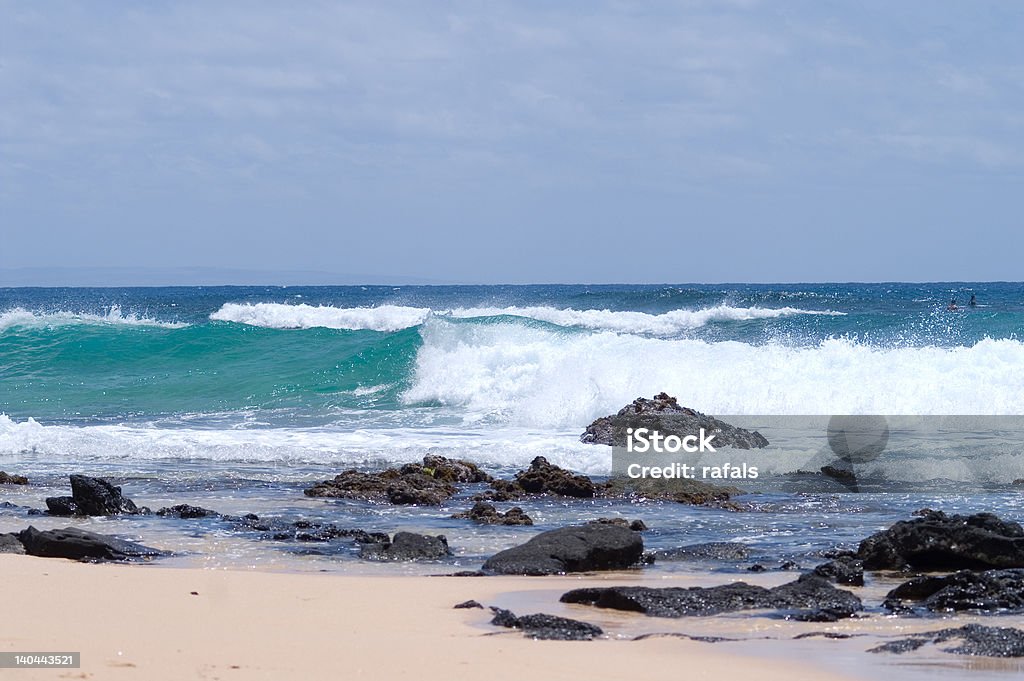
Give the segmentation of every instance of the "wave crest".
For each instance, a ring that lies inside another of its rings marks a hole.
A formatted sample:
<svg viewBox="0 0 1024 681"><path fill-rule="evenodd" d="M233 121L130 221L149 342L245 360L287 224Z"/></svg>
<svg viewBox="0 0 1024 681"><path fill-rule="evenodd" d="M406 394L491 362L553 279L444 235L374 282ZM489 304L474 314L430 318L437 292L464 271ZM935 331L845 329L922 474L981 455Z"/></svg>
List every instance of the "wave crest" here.
<svg viewBox="0 0 1024 681"><path fill-rule="evenodd" d="M0 332L16 328L51 328L78 325L115 325L168 328L182 328L190 325L183 322L170 322L158 320L132 313L123 313L119 305L112 305L105 314L78 313L67 311L45 312L34 312L18 307L0 313Z"/></svg>

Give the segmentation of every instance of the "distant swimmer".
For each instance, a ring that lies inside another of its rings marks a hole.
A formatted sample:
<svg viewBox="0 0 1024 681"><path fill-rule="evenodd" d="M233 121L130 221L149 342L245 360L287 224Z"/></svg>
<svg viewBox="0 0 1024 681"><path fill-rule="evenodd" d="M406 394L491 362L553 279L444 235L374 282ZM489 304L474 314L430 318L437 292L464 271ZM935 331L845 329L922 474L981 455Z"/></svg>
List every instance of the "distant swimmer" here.
<svg viewBox="0 0 1024 681"><path fill-rule="evenodd" d="M954 296L947 307L947 311L958 311L959 309L956 298Z"/></svg>
<svg viewBox="0 0 1024 681"><path fill-rule="evenodd" d="M971 296L968 305L971 307L976 307L977 303L975 294L971 294Z"/></svg>

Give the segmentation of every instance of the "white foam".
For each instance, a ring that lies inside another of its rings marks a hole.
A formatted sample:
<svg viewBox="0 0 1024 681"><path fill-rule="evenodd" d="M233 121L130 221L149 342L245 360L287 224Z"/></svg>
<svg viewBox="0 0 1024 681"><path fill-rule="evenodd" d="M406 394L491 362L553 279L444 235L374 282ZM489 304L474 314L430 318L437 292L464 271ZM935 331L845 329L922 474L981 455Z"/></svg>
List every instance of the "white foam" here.
<svg viewBox="0 0 1024 681"><path fill-rule="evenodd" d="M581 427L598 416L614 412L633 399L667 390L685 404L713 414L1019 414L1024 386L1024 345L1015 340L984 340L971 347L940 348L936 347L880 348L837 339L806 347L648 338L606 332L576 335L512 324L480 326L448 323L435 317L422 328L424 343L417 356L412 385L402 398L408 403L437 402L464 410L467 422L482 421L526 427Z"/></svg>
<svg viewBox="0 0 1024 681"><path fill-rule="evenodd" d="M559 465L594 474L606 474L611 465L610 450L577 442L577 432L541 431L525 429L363 428L263 428L259 429L159 427L119 425L72 426L40 424L32 418L18 422L0 413L0 463L18 464L29 458L44 461L67 462L78 465L88 461L114 461L137 462L185 459L199 459L226 462L260 462L288 465L304 463L342 465L385 462L402 463L419 460L427 452L497 466L523 466L540 454Z"/></svg>
<svg viewBox="0 0 1024 681"><path fill-rule="evenodd" d="M841 312L805 310L791 307L775 308L750 307L746 308L720 305L698 310L675 310L659 314L628 311L557 309L549 307L460 308L451 311L451 316L462 318L472 318L504 315L528 318L568 327L579 327L595 330L642 334L657 336L674 336L683 331L699 328L713 322L767 319L798 315L817 315L840 316L846 314Z"/></svg>
<svg viewBox="0 0 1024 681"><path fill-rule="evenodd" d="M257 303L252 304L228 303L209 316L211 320L226 321L279 329L327 328L353 330L395 331L420 325L432 316L468 319L502 316L514 316L569 327L668 337L715 322L766 319L797 315L844 315L840 312L806 310L790 307L776 308L719 306L697 310L675 310L660 314L626 311L561 309L543 306L478 307L434 310L427 308L386 305L374 307L343 308L302 304Z"/></svg>
<svg viewBox="0 0 1024 681"><path fill-rule="evenodd" d="M262 327L284 329L326 328L352 330L368 330L391 332L416 326L424 322L430 314L431 309L388 305L375 307L341 308L329 306L313 306L306 304L293 305L272 303L241 304L237 303L227 303L210 315L210 320L233 322Z"/></svg>
<svg viewBox="0 0 1024 681"><path fill-rule="evenodd" d="M75 325L119 325L170 328L181 328L190 326L186 323L161 321L132 313L125 314L118 305L113 305L102 315L66 311L46 312L33 312L19 307L0 313L0 332L15 328L51 328Z"/></svg>

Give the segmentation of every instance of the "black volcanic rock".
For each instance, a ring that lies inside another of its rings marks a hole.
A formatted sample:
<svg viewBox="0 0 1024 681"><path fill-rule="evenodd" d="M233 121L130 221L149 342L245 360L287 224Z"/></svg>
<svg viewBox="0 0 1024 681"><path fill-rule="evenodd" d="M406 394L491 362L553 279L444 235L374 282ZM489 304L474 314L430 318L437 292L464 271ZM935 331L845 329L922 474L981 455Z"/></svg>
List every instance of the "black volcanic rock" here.
<svg viewBox="0 0 1024 681"><path fill-rule="evenodd" d="M867 652L901 654L919 649L928 644L937 644L957 641L959 645L943 648L944 652L961 655L1012 658L1024 657L1024 631L1015 628L986 626L977 624L969 624L956 628L948 628L930 632L912 634L907 638L891 641L871 649Z"/></svg>
<svg viewBox="0 0 1024 681"><path fill-rule="evenodd" d="M815 567L813 573L839 584L858 586L864 586L864 570L862 560L850 557L839 557L834 560Z"/></svg>
<svg viewBox="0 0 1024 681"><path fill-rule="evenodd" d="M488 559L483 566L483 570L503 574L541 575L604 570L624 569L637 564L643 554L643 541L640 535L627 528L609 524L587 524L556 529L538 534L524 544L502 551Z"/></svg>
<svg viewBox="0 0 1024 681"><path fill-rule="evenodd" d="M0 471L0 484L23 485L28 485L29 481L27 477L21 475L9 474L3 471Z"/></svg>
<svg viewBox="0 0 1024 681"><path fill-rule="evenodd" d="M363 543L360 548L360 557L369 560L394 561L437 560L451 555L445 535L430 536L407 532L397 532L389 543Z"/></svg>
<svg viewBox="0 0 1024 681"><path fill-rule="evenodd" d="M546 640L557 640L570 641L591 640L595 637L603 634L603 630L596 626L585 622L547 614L536 614L517 616L510 611L498 608L491 607L495 615L491 621L493 625L522 630L527 638Z"/></svg>
<svg viewBox="0 0 1024 681"><path fill-rule="evenodd" d="M113 485L104 479L82 475L72 474L70 480L72 491L72 497L57 497L47 498L46 502L50 515L58 516L79 515L102 516L139 513L140 511L133 502L122 494L121 488Z"/></svg>
<svg viewBox="0 0 1024 681"><path fill-rule="evenodd" d="M749 548L746 544L731 542L708 542L661 550L654 552L654 556L657 561L730 561L745 560L749 555Z"/></svg>
<svg viewBox="0 0 1024 681"><path fill-rule="evenodd" d="M424 457L423 463L407 464L398 469L391 468L378 472L364 473L352 469L342 472L333 479L318 483L303 492L308 496L317 497L358 499L404 505L440 505L458 491L453 483L490 482L491 478L472 463L429 455Z"/></svg>
<svg viewBox="0 0 1024 681"><path fill-rule="evenodd" d="M0 533L0 554L6 553L17 554L25 554L25 549L18 535L11 533Z"/></svg>
<svg viewBox="0 0 1024 681"><path fill-rule="evenodd" d="M503 513L498 512L494 506L485 502L478 502L468 511L451 515L452 519L469 519L480 524L498 525L525 526L532 526L534 521L519 507L514 507Z"/></svg>
<svg viewBox="0 0 1024 681"><path fill-rule="evenodd" d="M579 603L598 607L637 612L656 617L706 616L749 609L772 609L788 611L791 618L806 621L831 621L850 616L863 608L860 599L851 592L838 589L823 578L812 574L805 574L796 580L771 589L739 582L709 588L699 587L609 587L576 589L563 594L560 600L566 603Z"/></svg>
<svg viewBox="0 0 1024 681"><path fill-rule="evenodd" d="M976 572L965 570L946 576L924 576L909 580L889 592L883 604L887 609L899 612L908 610L907 601L918 603L928 611L941 613L969 610L983 612L1019 612L1024 610L1024 568Z"/></svg>
<svg viewBox="0 0 1024 681"><path fill-rule="evenodd" d="M958 515L948 516L940 511L926 511L920 518L898 522L888 529L873 535L860 544L858 555L866 569L911 569L933 571L1024 567L1024 530L1019 523L1004 521L992 514L980 513L968 516Z"/></svg>
<svg viewBox="0 0 1024 681"><path fill-rule="evenodd" d="M55 557L79 560L104 561L122 561L153 558L165 555L165 552L144 545L74 528L69 528L40 531L31 526L17 534L27 554L40 557Z"/></svg>
<svg viewBox="0 0 1024 681"><path fill-rule="evenodd" d="M156 515L164 517L171 517L181 519L191 519L213 517L221 517L221 514L215 511L201 507L184 504L181 504L170 507L162 508L156 511Z"/></svg>
<svg viewBox="0 0 1024 681"><path fill-rule="evenodd" d="M739 449L763 448L770 443L760 433L739 428L713 417L679 405L676 399L662 392L650 400L640 397L621 409L614 415L599 418L590 424L580 438L583 443L626 446L626 428L656 430L663 435L675 434L680 436L699 433L701 428L714 435L715 446L729 446Z"/></svg>
<svg viewBox="0 0 1024 681"><path fill-rule="evenodd" d="M532 460L529 468L516 474L514 483L525 492L529 494L539 494L547 492L563 496L582 498L589 498L595 495L596 488L593 482L586 476L573 474L566 470L549 463L544 457L538 456Z"/></svg>

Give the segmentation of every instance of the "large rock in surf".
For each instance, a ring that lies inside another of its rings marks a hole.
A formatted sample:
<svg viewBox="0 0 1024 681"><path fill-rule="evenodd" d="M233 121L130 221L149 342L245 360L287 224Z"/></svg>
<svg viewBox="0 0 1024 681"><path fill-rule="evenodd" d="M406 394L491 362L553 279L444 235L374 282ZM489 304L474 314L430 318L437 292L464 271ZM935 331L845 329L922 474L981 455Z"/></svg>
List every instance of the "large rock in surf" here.
<svg viewBox="0 0 1024 681"><path fill-rule="evenodd" d="M452 555L444 535L431 536L407 532L397 532L390 542L360 544L360 558L372 560L395 561L430 560L436 560Z"/></svg>
<svg viewBox="0 0 1024 681"><path fill-rule="evenodd" d="M922 576L907 581L889 592L883 604L885 608L898 612L913 611L913 605L918 604L928 611L941 613L961 611L1000 612L1018 612L1024 609L1024 569L1008 569L977 572L965 570L946 576Z"/></svg>
<svg viewBox="0 0 1024 681"><path fill-rule="evenodd" d="M707 433L713 433L715 446L729 446L739 449L763 448L770 443L758 432L739 428L713 417L679 405L676 399L662 392L650 400L640 397L621 409L614 415L599 418L590 424L580 438L583 443L626 446L626 428L648 428L664 435L673 434L680 435L697 434L702 427Z"/></svg>
<svg viewBox="0 0 1024 681"><path fill-rule="evenodd" d="M677 587L657 588L636 586L575 589L564 594L560 600L566 603L579 603L598 607L637 612L657 617L705 616L750 609L770 609L785 610L790 618L805 621L832 621L851 616L863 608L860 599L851 592L836 588L823 577L806 573L796 580L771 589L739 582L713 587Z"/></svg>
<svg viewBox="0 0 1024 681"><path fill-rule="evenodd" d="M17 534L27 554L40 557L54 557L80 560L103 561L122 561L155 558L166 554L159 550L144 545L74 528L69 528L40 531L31 526Z"/></svg>
<svg viewBox="0 0 1024 681"><path fill-rule="evenodd" d="M524 544L502 551L488 559L483 566L483 570L501 574L542 575L605 570L625 569L638 563L643 553L643 540L639 534L627 528L611 524L587 524L556 529L538 534Z"/></svg>
<svg viewBox="0 0 1024 681"><path fill-rule="evenodd" d="M0 484L23 485L28 485L29 483L28 478L22 475L10 474L0 470Z"/></svg>
<svg viewBox="0 0 1024 681"><path fill-rule="evenodd" d="M1004 521L989 513L979 513L968 516L958 515L947 516L944 512L927 510L920 518L898 522L888 529L868 537L859 546L858 555L866 569L913 569L929 571L944 571L965 569L1024 568L1024 530L1019 523Z"/></svg>
<svg viewBox="0 0 1024 681"><path fill-rule="evenodd" d="M53 497L45 499L50 515L58 516L83 515L100 516L138 513L139 509L132 501L123 495L120 487L112 485L105 479L73 474L70 477L72 497Z"/></svg>
<svg viewBox="0 0 1024 681"><path fill-rule="evenodd" d="M458 491L453 483L491 482L491 478L474 464L438 456L425 456L422 464L406 464L399 469L390 468L380 472L363 473L353 469L345 471L334 478L317 484L305 490L305 494L312 497L345 498L398 504L421 505L440 505Z"/></svg>

